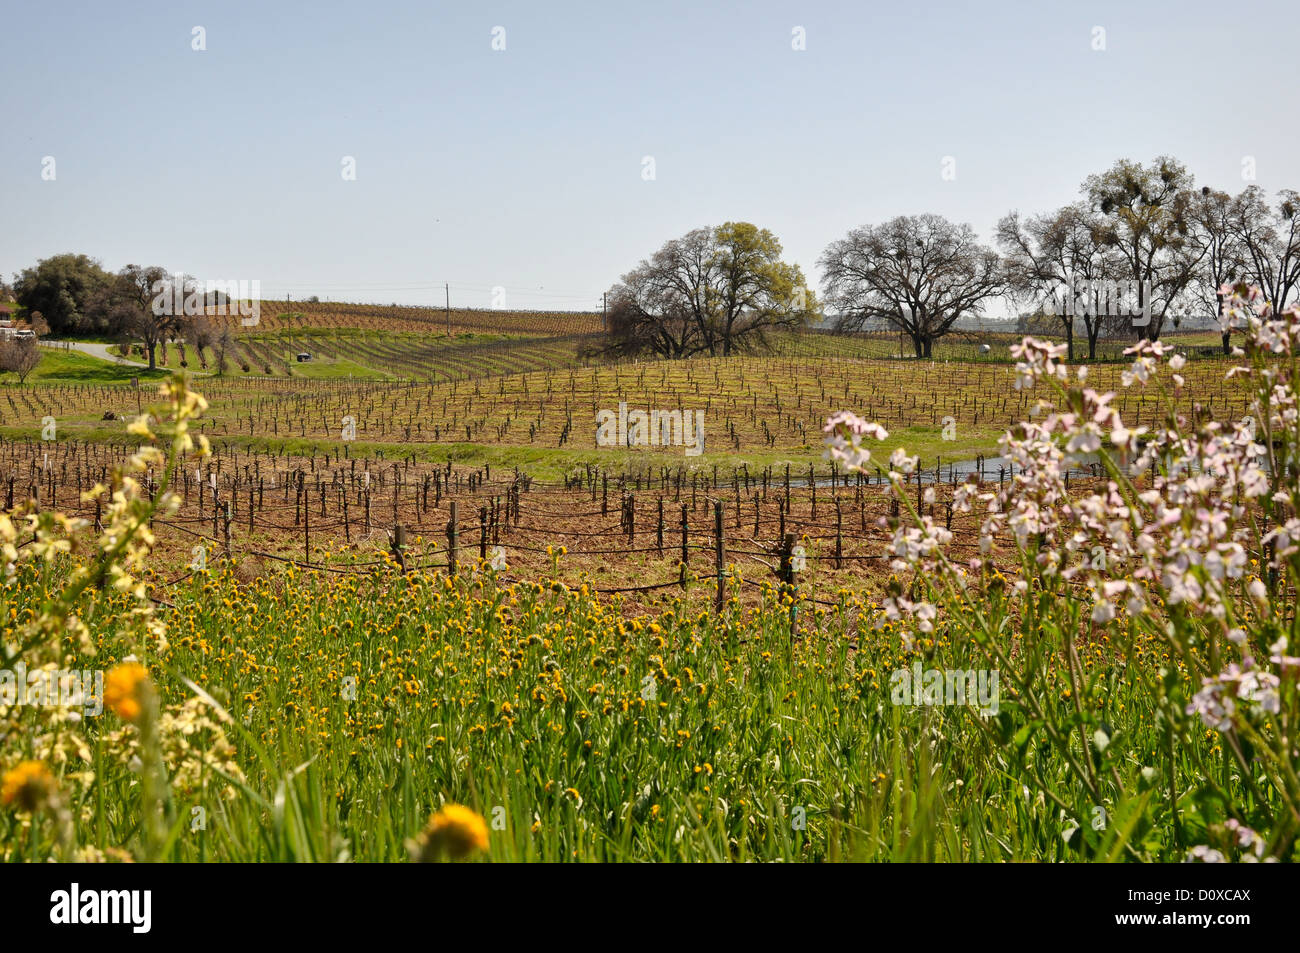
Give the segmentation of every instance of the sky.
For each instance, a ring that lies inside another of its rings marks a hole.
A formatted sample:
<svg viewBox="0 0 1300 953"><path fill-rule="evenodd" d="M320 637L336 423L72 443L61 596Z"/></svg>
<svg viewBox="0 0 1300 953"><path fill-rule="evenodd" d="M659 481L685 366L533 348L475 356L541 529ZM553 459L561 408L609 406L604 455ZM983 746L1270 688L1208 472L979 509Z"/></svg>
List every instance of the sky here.
<svg viewBox="0 0 1300 953"><path fill-rule="evenodd" d="M88 253L113 271L128 263L160 265L209 280L258 280L264 296L442 305L448 283L452 306L590 310L612 284L666 241L698 227L742 219L769 228L816 288L821 251L854 227L927 211L970 224L987 243L1002 214L1047 212L1077 199L1083 178L1124 158L1178 157L1202 184L1235 192L1251 182L1269 191L1300 187L1294 44L1300 5L1256 2L770 2L383 2L62 2L6 3L0 16L6 54L0 62L0 271L6 276L58 252Z"/></svg>

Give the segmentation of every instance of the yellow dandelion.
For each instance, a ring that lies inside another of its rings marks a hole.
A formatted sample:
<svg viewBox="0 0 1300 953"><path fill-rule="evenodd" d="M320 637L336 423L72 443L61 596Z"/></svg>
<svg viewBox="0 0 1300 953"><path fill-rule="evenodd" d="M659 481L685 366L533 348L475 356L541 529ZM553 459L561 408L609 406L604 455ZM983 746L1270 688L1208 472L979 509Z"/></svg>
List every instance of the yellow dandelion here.
<svg viewBox="0 0 1300 953"><path fill-rule="evenodd" d="M145 668L137 662L128 662L117 666L109 671L105 677L104 694L104 703L122 719L134 722L139 718L143 710L141 685L147 681L148 674Z"/></svg>
<svg viewBox="0 0 1300 953"><path fill-rule="evenodd" d="M0 802L7 806L16 804L18 809L30 812L37 810L46 803L54 788L54 779L46 765L42 761L28 760L22 762L4 774L0 790Z"/></svg>
<svg viewBox="0 0 1300 953"><path fill-rule="evenodd" d="M488 829L484 818L471 808L457 804L448 804L432 816L422 835L420 858L421 862L430 862L444 855L454 859L462 859L477 850L484 851L489 847Z"/></svg>

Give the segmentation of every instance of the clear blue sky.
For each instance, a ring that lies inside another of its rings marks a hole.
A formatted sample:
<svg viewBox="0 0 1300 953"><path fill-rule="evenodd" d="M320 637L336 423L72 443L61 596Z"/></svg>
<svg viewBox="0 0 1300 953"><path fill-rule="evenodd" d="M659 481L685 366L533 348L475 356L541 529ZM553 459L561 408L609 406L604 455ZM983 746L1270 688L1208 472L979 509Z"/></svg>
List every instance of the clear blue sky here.
<svg viewBox="0 0 1300 953"><path fill-rule="evenodd" d="M596 307L601 291L666 240L702 225L745 219L772 229L814 282L820 251L850 228L906 213L934 212L972 224L986 241L997 219L1011 209L1034 214L1075 200L1082 178L1124 157L1145 161L1166 152L1186 161L1199 183L1239 191L1243 156L1255 157L1259 186L1300 188L1295 73L1296 4L1171 2L881 3L844 2L458 3L407 2L51 2L4 5L0 70L0 271L7 275L53 253L84 251L114 270L126 263L159 264L205 278L261 280L264 294L441 304L446 280L455 305L487 307L493 286L505 287L507 307ZM356 181L341 178L342 157L356 157ZM190 49L195 25L206 29L206 52ZM940 177L943 156L956 158L956 180ZM790 48L795 26L806 30L806 51ZM45 156L55 157L56 180L40 178ZM654 156L656 179L642 178L642 157ZM491 49L495 26L505 27L505 51ZM1093 27L1105 28L1105 51L1093 51Z"/></svg>

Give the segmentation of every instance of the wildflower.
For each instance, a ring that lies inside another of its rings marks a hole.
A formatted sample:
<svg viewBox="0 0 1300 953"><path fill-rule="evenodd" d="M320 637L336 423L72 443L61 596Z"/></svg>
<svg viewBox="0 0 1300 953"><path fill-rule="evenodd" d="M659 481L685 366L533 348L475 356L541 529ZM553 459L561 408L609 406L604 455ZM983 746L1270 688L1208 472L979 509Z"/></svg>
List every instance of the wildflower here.
<svg viewBox="0 0 1300 953"><path fill-rule="evenodd" d="M866 421L848 411L840 411L829 417L822 431L829 435L824 441L828 448L824 454L825 459L840 463L845 472L864 469L870 459L870 451L860 445L863 436L869 436L877 440L887 439L889 433L879 424Z"/></svg>
<svg viewBox="0 0 1300 953"><path fill-rule="evenodd" d="M445 855L454 860L461 859L477 851L486 851L489 843L488 830L484 818L471 808L457 804L447 804L432 816L417 842L418 851L417 858L420 862L433 862Z"/></svg>
<svg viewBox="0 0 1300 953"><path fill-rule="evenodd" d="M44 761L26 760L4 774L0 792L0 802L7 806L16 804L19 810L34 812L47 803L54 790L54 779Z"/></svg>
<svg viewBox="0 0 1300 953"><path fill-rule="evenodd" d="M137 662L131 661L117 666L106 674L104 690L104 703L122 719L133 722L138 720L143 710L143 689L142 684L147 682L148 674L144 667Z"/></svg>

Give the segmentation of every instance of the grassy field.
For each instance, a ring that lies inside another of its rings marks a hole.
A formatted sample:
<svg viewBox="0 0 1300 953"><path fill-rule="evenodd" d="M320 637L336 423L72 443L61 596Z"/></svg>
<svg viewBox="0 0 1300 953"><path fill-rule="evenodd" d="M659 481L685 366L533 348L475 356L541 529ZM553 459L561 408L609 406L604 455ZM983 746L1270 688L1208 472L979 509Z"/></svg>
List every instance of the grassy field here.
<svg viewBox="0 0 1300 953"><path fill-rule="evenodd" d="M47 384L127 384L134 378L157 381L166 377L167 371L160 369L151 372L146 368L132 367L102 360L93 356L70 350L44 349L39 364L27 379L26 385ZM5 381L11 386L19 386L14 374L0 374L0 381Z"/></svg>
<svg viewBox="0 0 1300 953"><path fill-rule="evenodd" d="M1150 795L1108 806L1115 821L1104 830L1069 824L1056 804L1025 798L1015 771L1029 766L1043 783L1069 791L1068 764L1033 740L1031 716L1005 690L997 713L983 718L975 708L889 706L889 672L924 662L926 668L979 669L970 644L946 629L908 653L891 627L861 630L855 599L794 614L772 588L760 606L746 610L733 598L720 616L672 604L651 620L625 620L619 603L557 584L504 584L489 570L452 582L443 575L285 573L249 584L236 566L194 576L163 608L172 646L149 664L164 706L176 706L162 733L172 783L161 802L165 832L151 847L139 827L138 778L127 766L140 749L137 730L113 712L87 720L88 765L99 781L76 806L77 842L88 855L127 847L174 860L403 860L431 812L444 800L469 805L488 821L492 860L966 860L1178 859L1162 815L1125 824ZM1119 656L1136 659L1150 677L1165 663L1157 646L1140 637L1130 646L1090 645L1083 655L1086 675L1108 690L1098 718L1133 726L1132 746L1158 757L1164 733ZM111 667L123 651L110 634L129 603L112 597L84 616L95 632L97 655L78 664ZM52 847L47 829L22 829L11 815L0 815L0 840L10 859L43 857ZM26 572L0 595L6 639L40 601ZM1214 740L1195 738L1171 765L1178 782L1214 763ZM1061 665L1046 678L1052 704L1069 707L1069 674ZM196 708L185 678L204 688L216 704ZM1140 764L1119 766L1140 791ZM1074 816L1089 819L1093 805L1079 796ZM1212 767L1230 790L1239 783Z"/></svg>

